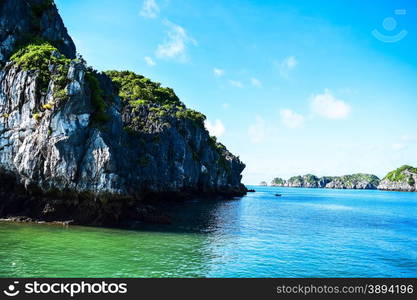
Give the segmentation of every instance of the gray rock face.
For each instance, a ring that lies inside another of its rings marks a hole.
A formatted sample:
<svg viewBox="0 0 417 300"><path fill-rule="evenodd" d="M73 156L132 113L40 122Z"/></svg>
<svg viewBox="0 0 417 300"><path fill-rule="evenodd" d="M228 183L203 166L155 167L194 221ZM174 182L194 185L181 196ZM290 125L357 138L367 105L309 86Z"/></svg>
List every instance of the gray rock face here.
<svg viewBox="0 0 417 300"><path fill-rule="evenodd" d="M417 187L415 185L411 185L406 182L392 182L388 180L382 180L379 186L378 187L379 190L396 191L414 192L417 191ZM417 176L413 176L415 180L417 180Z"/></svg>
<svg viewBox="0 0 417 300"><path fill-rule="evenodd" d="M76 51L75 46L65 27L53 1L47 0L0 0L0 66L6 62L18 44L25 43L32 39L44 39L49 41L60 50L60 52L69 58L75 58Z"/></svg>
<svg viewBox="0 0 417 300"><path fill-rule="evenodd" d="M325 188L340 189L376 189L378 185L367 180L357 180L347 181L340 178L336 178L325 185Z"/></svg>
<svg viewBox="0 0 417 300"><path fill-rule="evenodd" d="M246 166L225 148L214 145L206 129L187 119L176 118L174 112L162 116L152 109L152 104L142 106L133 113L122 104L109 78L103 74L95 74L104 93L106 122L98 122L94 119L97 112L92 96L93 92L86 77L87 69L84 61L78 59L71 61L66 76L65 99L59 99L54 91L57 84L55 77L59 73L57 65L49 64L51 75L46 91L40 91L38 70L24 70L14 62L5 62L0 74L0 216L21 213L42 218L73 218L79 223L103 224L109 221L117 221L127 216L134 218L140 202L152 197L168 198L207 194L232 196L246 194L246 189L241 183L241 173ZM2 58L8 57L18 36L31 30L27 21L30 6L43 1L5 1L0 1L1 22L0 47ZM74 56L75 48L53 5L42 13L41 35L54 40L63 40L62 51L70 57ZM124 129L138 118L146 129L131 133ZM4 28L15 28L15 31L4 31ZM18 3L13 9L12 3Z"/></svg>

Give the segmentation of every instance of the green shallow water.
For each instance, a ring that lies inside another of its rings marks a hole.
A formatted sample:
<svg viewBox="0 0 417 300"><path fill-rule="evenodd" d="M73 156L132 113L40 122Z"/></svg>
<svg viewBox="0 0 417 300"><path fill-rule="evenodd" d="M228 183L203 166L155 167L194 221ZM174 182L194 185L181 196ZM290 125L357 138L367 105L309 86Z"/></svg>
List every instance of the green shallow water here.
<svg viewBox="0 0 417 300"><path fill-rule="evenodd" d="M0 251L0 259L1 265L0 276L33 277L43 277L47 276L56 277L137 277L168 277L181 275L187 277L200 277L206 275L204 260L205 256L202 252L206 237L196 234L188 234L122 230L81 227L73 227L65 228L49 225L7 224L2 223L0 227L1 244L2 248L6 247L7 251Z"/></svg>
<svg viewBox="0 0 417 300"><path fill-rule="evenodd" d="M135 230L127 230L85 227L64 227L48 225L20 224L0 222L0 277L417 277L417 193L408 193L373 191L302 189L255 187L257 191L239 199L227 201L193 201L185 203L174 203L166 207L173 220L173 225L157 226L143 226ZM275 193L281 193L283 197L275 197Z"/></svg>

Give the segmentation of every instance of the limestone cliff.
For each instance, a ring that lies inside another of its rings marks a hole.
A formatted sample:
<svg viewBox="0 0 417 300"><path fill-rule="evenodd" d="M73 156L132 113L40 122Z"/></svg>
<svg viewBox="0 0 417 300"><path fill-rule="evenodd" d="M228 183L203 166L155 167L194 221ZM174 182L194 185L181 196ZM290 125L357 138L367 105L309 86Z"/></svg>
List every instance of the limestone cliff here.
<svg viewBox="0 0 417 300"><path fill-rule="evenodd" d="M292 177L287 180L284 180L280 178L276 178L272 181L271 185L276 186L293 187L316 188L346 189L376 189L380 181L378 177L374 175L358 173L358 174L347 175L341 176L332 176L318 177L314 175L309 174L302 176L296 176Z"/></svg>
<svg viewBox="0 0 417 300"><path fill-rule="evenodd" d="M243 195L247 190L241 183L241 173L246 165L208 134L204 126L205 116L186 107L177 97L173 91L132 72L115 72L99 73L88 67L83 59L75 56L75 48L52 0L1 0L0 8L0 216L23 214L37 218L55 219L60 218L73 218L77 223L100 224L116 222L124 218L136 218L141 204L144 200L157 197L167 199L196 195Z"/></svg>
<svg viewBox="0 0 417 300"><path fill-rule="evenodd" d="M393 171L388 173L379 184L378 189L383 190L400 191L404 191L413 192L417 191L417 169L411 166L405 165Z"/></svg>

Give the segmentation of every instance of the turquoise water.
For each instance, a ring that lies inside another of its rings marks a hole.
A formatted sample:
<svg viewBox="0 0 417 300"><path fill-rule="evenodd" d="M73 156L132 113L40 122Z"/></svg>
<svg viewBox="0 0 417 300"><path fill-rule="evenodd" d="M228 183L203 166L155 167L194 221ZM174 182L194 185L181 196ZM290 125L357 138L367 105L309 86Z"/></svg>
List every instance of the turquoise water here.
<svg viewBox="0 0 417 300"><path fill-rule="evenodd" d="M222 201L194 201L170 206L174 225L148 226L135 230L126 230L80 227L63 228L58 226L0 223L0 277L417 277L417 193L341 190L303 189L253 187L258 191L238 200ZM283 197L275 197L274 193L282 193Z"/></svg>

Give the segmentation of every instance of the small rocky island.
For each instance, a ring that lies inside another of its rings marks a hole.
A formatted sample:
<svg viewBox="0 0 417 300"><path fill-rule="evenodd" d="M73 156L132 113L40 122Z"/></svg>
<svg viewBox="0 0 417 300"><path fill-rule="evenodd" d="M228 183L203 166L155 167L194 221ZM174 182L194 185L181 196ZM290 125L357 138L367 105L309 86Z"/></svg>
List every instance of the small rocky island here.
<svg viewBox="0 0 417 300"><path fill-rule="evenodd" d="M382 190L397 191L402 191L417 192L417 168L407 165L405 165L393 171L388 173L379 184L378 189Z"/></svg>
<svg viewBox="0 0 417 300"><path fill-rule="evenodd" d="M39 220L71 220L79 224L109 225L128 219L142 219L150 209L144 209L146 201L154 199L172 200L206 195L231 197L245 195L246 189L241 183L241 174L245 166L240 160L208 133L204 126L205 115L188 108L181 102L172 89L163 87L147 78L129 71L111 71L100 73L88 66L81 56L77 55L75 46L64 25L53 0L1 0L0 5L0 217L23 216Z"/></svg>
<svg viewBox="0 0 417 300"><path fill-rule="evenodd" d="M280 187L318 188L341 189L375 189L393 191L406 191L413 192L417 191L417 169L411 166L405 165L389 173L381 180L375 175L359 173L350 175L338 176L328 176L320 177L310 174L292 177L287 180L280 178L274 178L271 182L271 186Z"/></svg>
<svg viewBox="0 0 417 300"><path fill-rule="evenodd" d="M347 175L341 176L330 176L318 177L314 175L309 174L302 176L296 176L292 177L287 180L284 180L280 178L276 178L272 180L271 185L272 186L298 187L311 188L322 188L345 189L377 189L380 180L376 175L358 173L358 174Z"/></svg>

